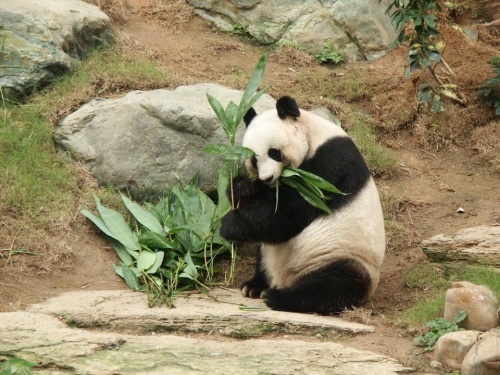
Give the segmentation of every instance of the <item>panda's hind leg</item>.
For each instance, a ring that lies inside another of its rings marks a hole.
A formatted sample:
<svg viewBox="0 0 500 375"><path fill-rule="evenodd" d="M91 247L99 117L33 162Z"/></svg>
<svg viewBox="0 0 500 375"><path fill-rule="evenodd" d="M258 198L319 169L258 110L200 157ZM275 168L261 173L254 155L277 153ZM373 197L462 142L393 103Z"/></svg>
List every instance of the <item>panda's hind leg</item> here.
<svg viewBox="0 0 500 375"><path fill-rule="evenodd" d="M361 304L365 301L371 286L371 279L365 267L359 262L353 259L340 259L325 267L303 277L292 287L280 289L272 288L265 290L261 296L265 303L274 310L325 314L334 314Z"/></svg>

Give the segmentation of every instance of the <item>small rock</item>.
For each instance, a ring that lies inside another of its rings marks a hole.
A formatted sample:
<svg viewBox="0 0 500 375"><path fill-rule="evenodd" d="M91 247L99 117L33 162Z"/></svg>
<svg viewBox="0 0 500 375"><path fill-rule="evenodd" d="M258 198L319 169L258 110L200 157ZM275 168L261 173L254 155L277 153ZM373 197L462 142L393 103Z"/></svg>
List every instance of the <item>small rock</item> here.
<svg viewBox="0 0 500 375"><path fill-rule="evenodd" d="M466 329L471 330L487 331L499 325L498 312L498 299L488 287L483 285L478 285L465 281L452 283L452 288L447 290L446 295L444 319L452 323L460 311L467 311L467 317L458 325Z"/></svg>
<svg viewBox="0 0 500 375"><path fill-rule="evenodd" d="M496 375L500 374L500 330L492 330L486 334L473 346L465 357L462 363L461 370L461 375Z"/></svg>
<svg viewBox="0 0 500 375"><path fill-rule="evenodd" d="M435 362L441 363L454 369L460 369L463 360L471 348L477 341L482 332L480 331L475 331L469 330L467 331L463 331L451 332L440 337L435 346Z"/></svg>
<svg viewBox="0 0 500 375"><path fill-rule="evenodd" d="M430 362L430 366L433 368L439 369L443 367L443 364L440 362L436 360L434 360Z"/></svg>

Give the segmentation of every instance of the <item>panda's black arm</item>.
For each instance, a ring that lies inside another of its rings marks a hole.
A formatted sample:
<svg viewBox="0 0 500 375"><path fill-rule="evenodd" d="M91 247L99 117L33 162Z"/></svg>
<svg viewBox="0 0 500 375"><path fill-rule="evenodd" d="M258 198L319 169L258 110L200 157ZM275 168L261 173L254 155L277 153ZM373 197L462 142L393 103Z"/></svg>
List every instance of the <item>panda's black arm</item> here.
<svg viewBox="0 0 500 375"><path fill-rule="evenodd" d="M236 183L233 194L239 200L239 208L231 211L223 218L221 232L222 236L229 240L241 242L253 242L280 243L288 240L303 230L318 214L313 212L314 208L306 203L294 190L286 186L280 186L278 205L276 210L276 190L258 181L253 182L243 180ZM252 195L246 195L249 191Z"/></svg>

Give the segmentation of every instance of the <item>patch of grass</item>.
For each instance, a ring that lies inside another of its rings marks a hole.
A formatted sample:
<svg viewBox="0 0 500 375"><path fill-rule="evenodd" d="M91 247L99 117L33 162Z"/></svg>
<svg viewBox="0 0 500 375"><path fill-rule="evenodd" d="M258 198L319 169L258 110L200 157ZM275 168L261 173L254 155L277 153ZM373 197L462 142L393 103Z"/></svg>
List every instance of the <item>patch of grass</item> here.
<svg viewBox="0 0 500 375"><path fill-rule="evenodd" d="M320 53L315 56L318 61L325 64L331 64L335 65L338 64L344 60L342 55L333 45L333 43L329 43L331 44L326 45Z"/></svg>
<svg viewBox="0 0 500 375"><path fill-rule="evenodd" d="M113 48L108 51L101 51L90 56L75 73L62 77L50 87L29 99L23 104L2 103L2 115L0 121L0 209L15 212L19 217L24 216L32 219L36 217L43 222L73 214L68 211L76 208L79 188L77 167L65 164L57 154L52 138L53 126L61 119L83 104L98 96L104 96L132 89L148 89L164 87L172 84L173 77L167 74L144 56L138 55L131 56L122 49Z"/></svg>
<svg viewBox="0 0 500 375"><path fill-rule="evenodd" d="M386 245L388 253L400 253L404 249L413 245L416 239L415 233L408 228L410 224L407 220L407 214L404 203L401 199L386 189L384 185L379 180L379 192L384 216L386 235Z"/></svg>
<svg viewBox="0 0 500 375"><path fill-rule="evenodd" d="M422 324L443 316L445 300L445 292L453 281L468 281L478 285L487 285L496 295L500 295L500 273L486 267L474 266L468 266L441 271L436 267L428 263L425 263L406 273L405 277L405 281L410 288L423 290L427 291L427 297L423 299L418 299L415 304L400 314L397 318L401 321L408 324Z"/></svg>
<svg viewBox="0 0 500 375"><path fill-rule="evenodd" d="M52 127L48 124L44 114L47 110L48 102L44 105L32 105L28 104L6 109L8 115L0 120L0 183L0 191L1 205L28 217L34 217L43 210L45 215L55 211L63 211L73 200L73 190L76 180L71 171L60 162L56 156L52 140Z"/></svg>
<svg viewBox="0 0 500 375"><path fill-rule="evenodd" d="M247 36L249 35L249 24L247 23L235 23L233 25L231 33L234 35Z"/></svg>
<svg viewBox="0 0 500 375"><path fill-rule="evenodd" d="M450 274L450 281L461 281L465 280L473 283L477 285L486 285L498 296L500 296L500 272L494 270L486 267L472 266L465 266L454 269L449 270Z"/></svg>
<svg viewBox="0 0 500 375"><path fill-rule="evenodd" d="M372 173L378 176L390 176L396 173L398 166L398 161L395 155L392 153L378 141L375 131L374 125L370 123L369 119L365 118L358 114L356 115L351 115L350 119L347 123L348 133L354 140L364 157Z"/></svg>
<svg viewBox="0 0 500 375"><path fill-rule="evenodd" d="M279 46L274 53L272 53L270 57L270 61L289 66L293 68L301 68L308 67L312 66L315 62L313 57L300 49L298 46L291 43L287 43Z"/></svg>
<svg viewBox="0 0 500 375"><path fill-rule="evenodd" d="M438 317L443 316L444 312L445 295L443 290L442 292L430 297L422 299L423 298L418 299L414 305L406 310L399 314L398 319L399 320L411 326L414 326L419 324L423 324Z"/></svg>
<svg viewBox="0 0 500 375"><path fill-rule="evenodd" d="M190 22L195 15L194 8L184 0L157 0L152 2L152 7L141 8L139 12L148 18L153 20L158 23L168 31L174 34L178 32L186 23ZM108 1L110 0L103 0Z"/></svg>
<svg viewBox="0 0 500 375"><path fill-rule="evenodd" d="M406 284L409 288L415 289L428 290L444 290L448 287L449 283L444 276L444 271L438 267L429 263L423 263L417 267L410 270L404 276L404 280Z"/></svg>
<svg viewBox="0 0 500 375"><path fill-rule="evenodd" d="M354 101L360 100L365 98L371 96L372 93L363 76L357 71L349 72L342 76L332 78L332 83L334 87L335 96L338 98L343 99L349 102Z"/></svg>

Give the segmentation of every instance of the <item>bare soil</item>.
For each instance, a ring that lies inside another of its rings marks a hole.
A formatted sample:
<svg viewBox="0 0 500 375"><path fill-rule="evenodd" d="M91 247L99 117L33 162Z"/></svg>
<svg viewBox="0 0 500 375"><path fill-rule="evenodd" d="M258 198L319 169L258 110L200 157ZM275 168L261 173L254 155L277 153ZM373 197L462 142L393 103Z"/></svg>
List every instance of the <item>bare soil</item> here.
<svg viewBox="0 0 500 375"><path fill-rule="evenodd" d="M469 42L457 31L443 23L442 34L448 45L445 57L454 70L469 104L465 108L446 101L446 112L438 116L416 105L416 88L423 77L417 76L410 80L404 79L405 48L400 46L378 61L346 64L333 68L320 65L303 54L293 55L293 51L277 54L271 52L266 74L266 81L273 96L294 95L302 107L309 108L322 105L331 109L347 127L353 113L362 112L370 116L383 144L390 148L400 161L400 168L392 173L382 173L376 178L383 197L390 197L390 212L401 226L398 245L390 241L379 287L373 300L365 308L369 313L358 312L357 319L378 326L375 334L343 339L349 345L393 356L403 363L423 371L437 371L428 368L429 357L412 345L411 339L416 333L397 325L385 317L403 309L418 297L425 296L425 291L416 291L405 286L403 274L426 260L418 246L422 240L440 233L451 234L463 228L500 223L500 153L499 119L473 95L475 88L493 74L486 60L497 54L500 43L500 28L493 23L500 18L499 7L487 5L481 7L482 2L463 2L454 19L479 31L478 42ZM197 17L179 1L170 3L172 7L159 8L153 0L129 0L127 4L117 0L100 4L113 18L120 42L133 53L146 53L178 78L178 83L215 82L244 89L249 75L265 49L247 38L215 30L210 23ZM13 311L63 292L80 289L119 289L127 287L114 273L111 264L117 260L111 248L95 229L82 218L76 218L62 230L49 232L31 228L21 239L17 236L20 226L14 213L6 213L0 219L0 311ZM253 273L253 254L245 249L238 264L235 286ZM14 248L26 250L18 254L10 252L13 243L20 244ZM356 81L355 94L348 83ZM464 213L456 212L461 207Z"/></svg>

